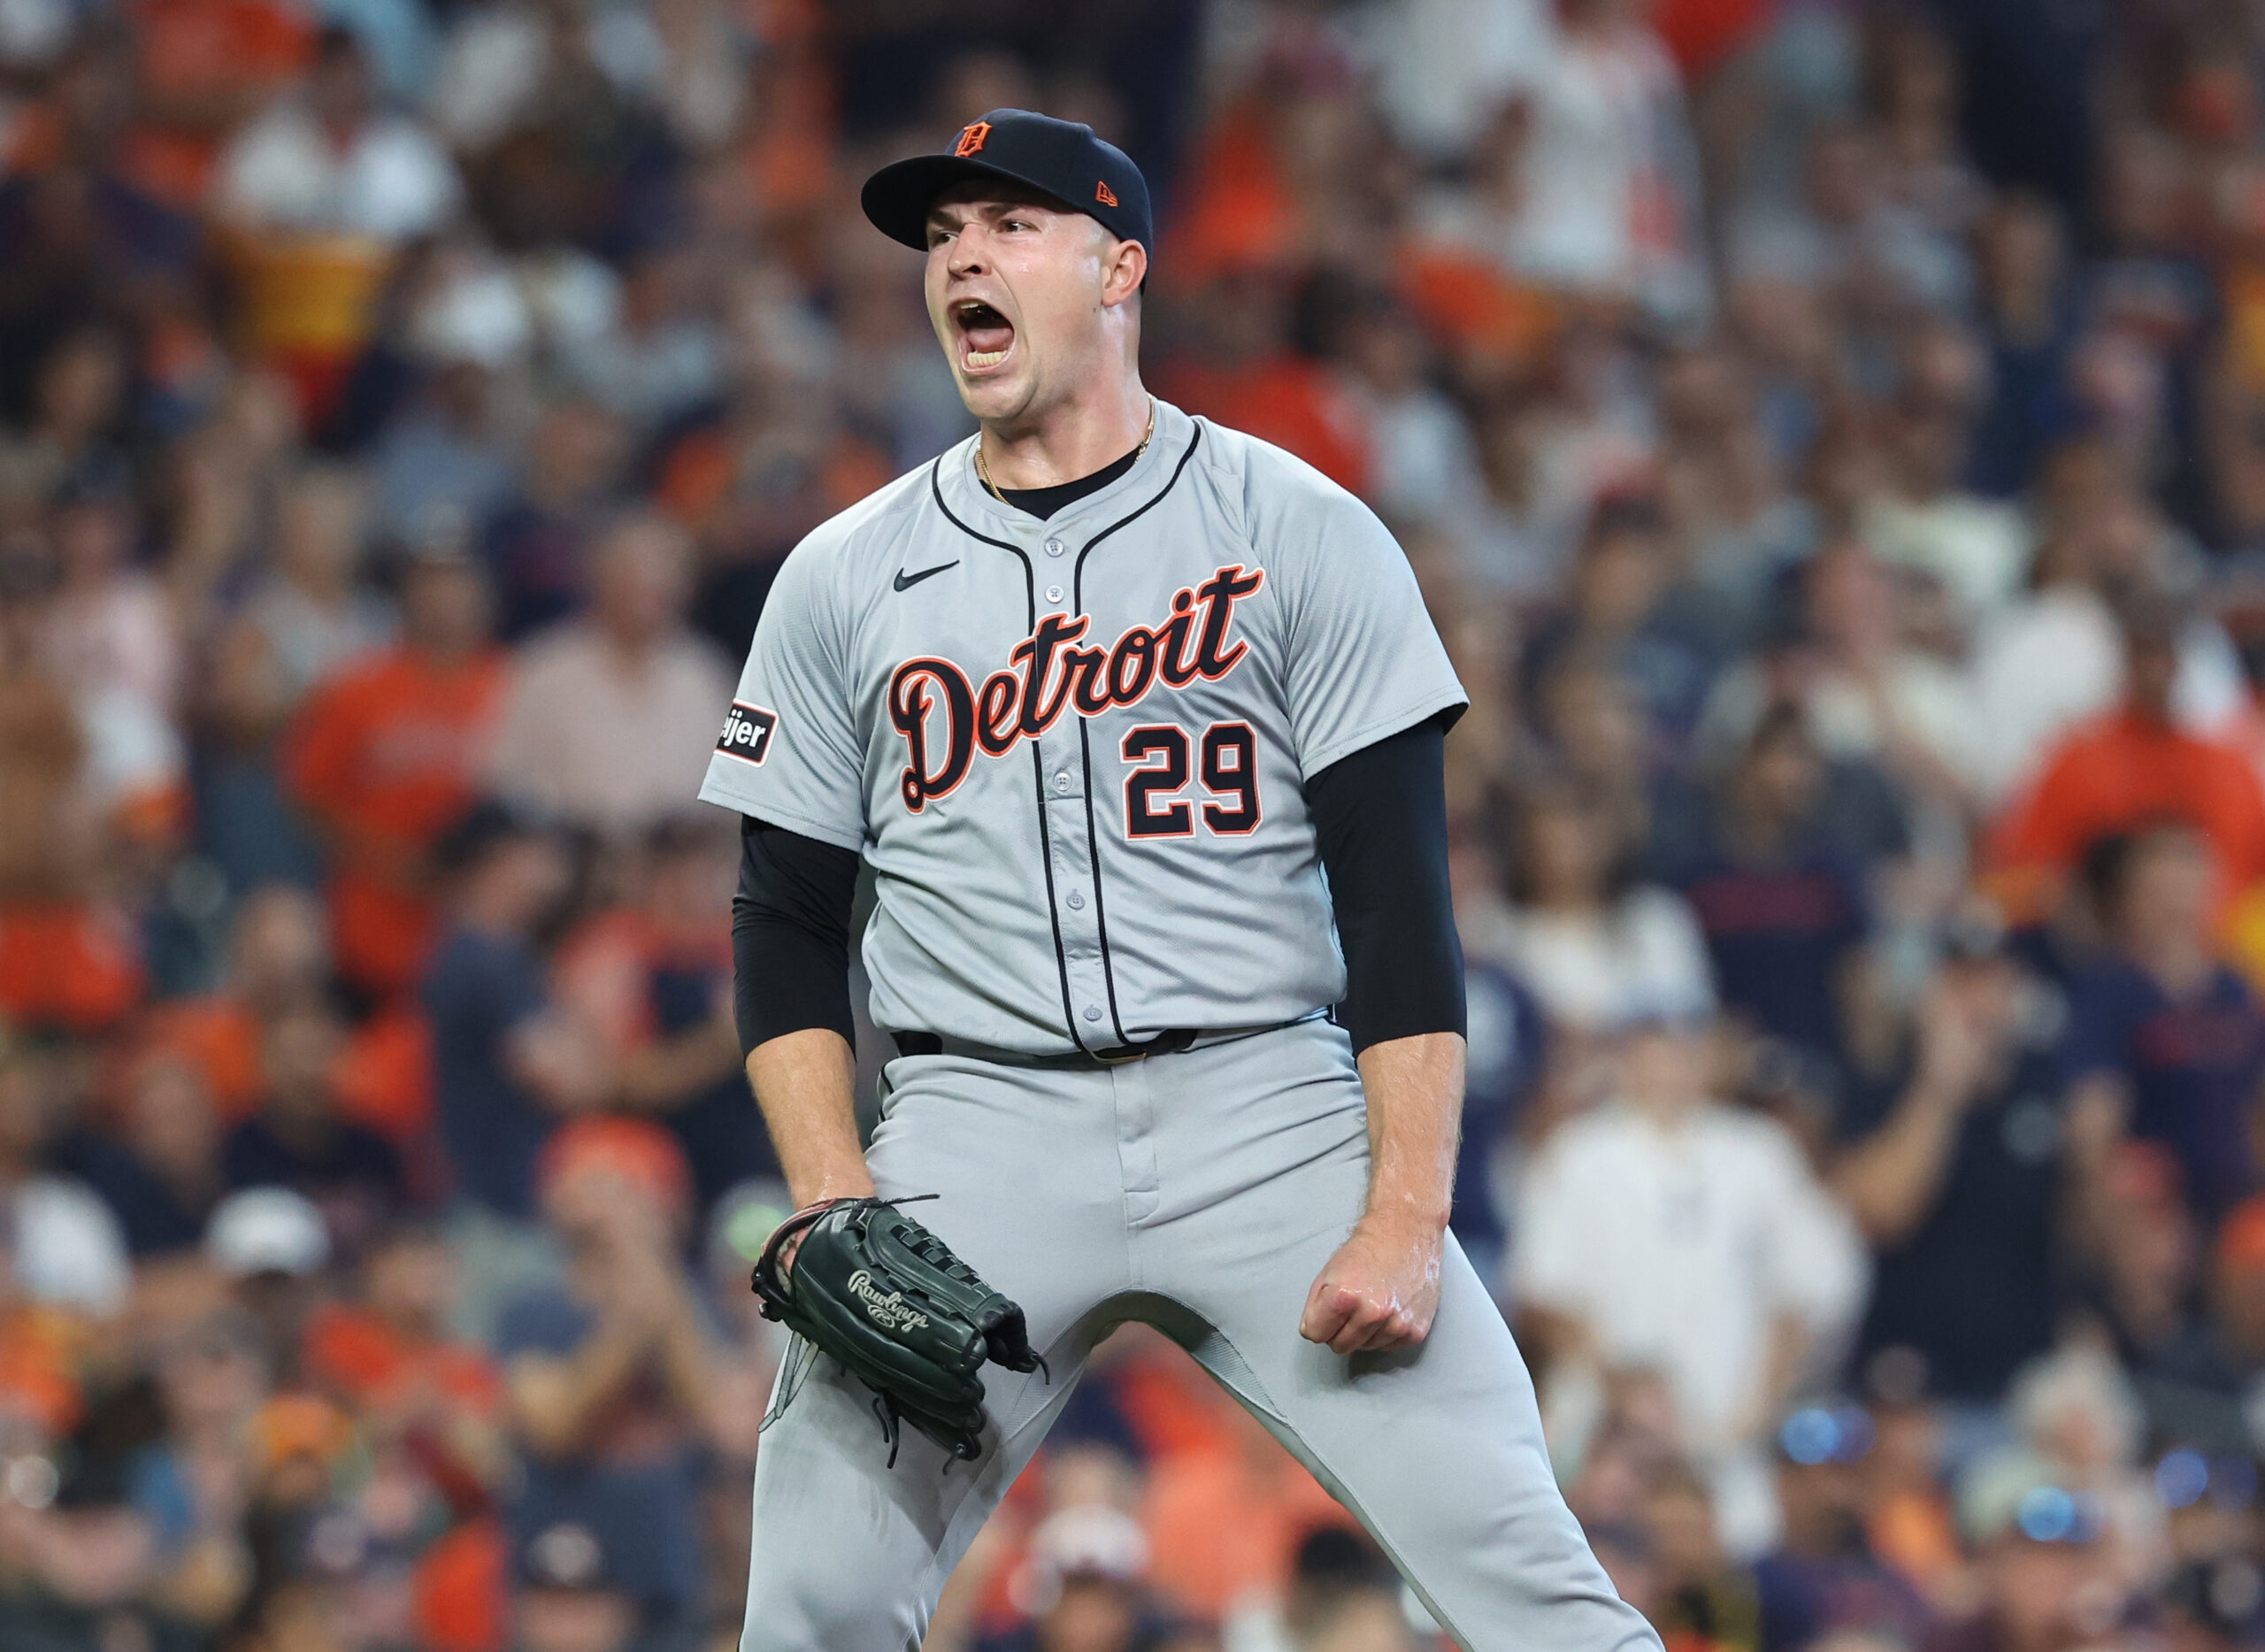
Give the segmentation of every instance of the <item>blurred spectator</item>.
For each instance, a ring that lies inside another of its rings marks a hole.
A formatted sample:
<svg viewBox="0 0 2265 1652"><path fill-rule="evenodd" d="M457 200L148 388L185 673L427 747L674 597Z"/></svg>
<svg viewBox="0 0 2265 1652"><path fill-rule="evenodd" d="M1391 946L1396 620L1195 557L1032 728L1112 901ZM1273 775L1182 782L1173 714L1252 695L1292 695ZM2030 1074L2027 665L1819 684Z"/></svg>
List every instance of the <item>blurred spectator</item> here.
<svg viewBox="0 0 2265 1652"><path fill-rule="evenodd" d="M530 439L528 458L514 493L485 521L479 543L497 594L498 636L509 644L579 611L588 595L590 544L621 467L625 434L619 421L595 403L573 399L549 409Z"/></svg>
<svg viewBox="0 0 2265 1652"><path fill-rule="evenodd" d="M334 1079L343 1046L343 1031L326 1004L310 1002L272 1016L262 1031L263 1090L257 1110L230 1131L223 1148L224 1172L230 1187L286 1187L308 1197L322 1210L334 1246L346 1256L357 1256L406 1199L407 1187L399 1155L385 1138L342 1116Z"/></svg>
<svg viewBox="0 0 2265 1652"><path fill-rule="evenodd" d="M1784 1041L1803 1064L1837 1072L1846 1048L1845 1011L1855 995L1854 975L1871 926L1859 849L1843 837L1862 828L1836 826L1834 776L1809 737L1808 720L1797 706L1781 704L1763 716L1719 791L1706 833L1677 880L1706 937L1724 1005L1762 1034Z"/></svg>
<svg viewBox="0 0 2265 1652"><path fill-rule="evenodd" d="M2140 603L2126 611L2124 626L2125 699L2121 708L2073 730L2053 749L2031 785L1997 821L1992 848L2015 897L2034 903L2048 897L2052 882L2072 871L2089 846L2111 834L2132 832L2167 819L2183 821L2202 834L2216 861L2216 900L2265 877L2265 792L2254 770L2232 751L2177 727L2171 701L2179 665L2177 614L2159 603Z"/></svg>
<svg viewBox="0 0 2265 1652"><path fill-rule="evenodd" d="M215 203L224 217L256 232L317 232L363 235L390 244L431 232L457 203L459 189L445 152L419 125L406 118L380 112L365 48L352 31L334 26L319 34L303 96L285 96L242 129L220 163Z"/></svg>
<svg viewBox="0 0 2265 1652"><path fill-rule="evenodd" d="M1695 258L1697 171L1677 74L1639 9L1612 0L1570 0L1558 7L1558 46L1532 93L1532 134L1524 159L1523 196L1509 243L1498 255L1528 275L1585 293L1637 301L1666 321L1689 324L1703 317L1708 298L1704 273Z"/></svg>
<svg viewBox="0 0 2265 1652"><path fill-rule="evenodd" d="M334 866L329 893L339 972L349 984L374 996L399 990L415 980L430 945L433 920L425 858L437 834L465 810L475 793L475 768L502 692L503 665L487 648L488 602L479 573L453 542L426 545L403 576L402 639L398 646L334 677L306 706L292 733L283 763L293 796L321 835Z"/></svg>
<svg viewBox="0 0 2265 1652"><path fill-rule="evenodd" d="M728 940L712 922L719 903L728 906L738 865L732 833L723 819L679 815L647 834L637 872L635 902L582 925L562 943L553 971L555 991L575 1019L603 1042L618 1080L621 1105L660 1116L682 1146L694 1176L698 1209L704 1213L730 1187L779 1172L763 1120L748 1093L731 1003L732 972Z"/></svg>
<svg viewBox="0 0 2265 1652"><path fill-rule="evenodd" d="M552 1005L534 939L566 889L571 867L554 836L495 805L481 805L453 825L435 852L449 890L448 923L420 992L432 1028L439 1132L457 1178L457 1197L482 1213L521 1222L537 1214L535 1164L561 1114L584 1110L605 1100L610 1086L588 1035Z"/></svg>
<svg viewBox="0 0 2265 1652"><path fill-rule="evenodd" d="M1877 1259L1872 1297L1860 1341L1861 1356L1916 1352L1928 1392L1975 1407L1992 1403L2020 1367L2048 1348L2055 1329L2057 1271L2050 1241L2054 1208L2069 1192L2057 1044L2066 1010L2051 990L2008 951L1992 926L1977 915L1954 932L1916 1016L1893 1081L1854 1087L1838 1116L1843 1141L1831 1181Z"/></svg>
<svg viewBox="0 0 2265 1652"><path fill-rule="evenodd" d="M269 1374L280 1383L296 1378L303 1341L303 1325L325 1286L324 1275L334 1250L320 1210L306 1197L290 1189L270 1186L233 1192L214 1209L203 1242L204 1258L226 1283L230 1298L256 1324Z"/></svg>
<svg viewBox="0 0 2265 1652"><path fill-rule="evenodd" d="M1939 322L1921 327L1904 349L1898 412L1885 430L1889 485L1862 507L1857 526L1884 562L1939 582L1961 618L1970 620L1993 611L2021 583L2031 549L2027 526L2013 505L1974 496L1961 485L1961 468L1970 441L1969 426L1986 387L1986 365L1974 338L1962 327Z"/></svg>
<svg viewBox="0 0 2265 1652"><path fill-rule="evenodd" d="M1173 1607L1193 1617L1220 1622L1240 1602L1279 1601L1294 1573L1296 1556L1316 1526L1350 1525L1349 1518L1255 1419L1194 1373L1140 1373L1136 1364L1130 1389L1163 1388L1174 1398L1184 1431L1154 1464L1140 1512L1150 1541L1150 1579L1160 1595ZM1134 1402L1145 1414L1158 1396L1150 1392ZM1153 1338L1135 1345L1154 1353Z"/></svg>
<svg viewBox="0 0 2265 1652"><path fill-rule="evenodd" d="M2123 1133L2164 1145L2176 1156L2189 1206L2207 1227L2258 1187L2258 1158L2252 1140L2261 1082L2265 1082L2265 1011L2245 980L2223 962L2213 935L2212 910L2218 870L2209 844L2192 827L2168 824L2099 846L2092 864L2112 939L2110 955L2071 988L2070 1033L2065 1057L2070 1126L2083 1141L2095 1141Z"/></svg>
<svg viewBox="0 0 2265 1652"><path fill-rule="evenodd" d="M1511 812L1516 834L1509 886L1517 911L1501 935L1502 958L1534 995L1555 1026L1593 1034L1646 1015L1683 1019L1711 1014L1715 998L1704 941L1683 898L1665 889L1632 882L1630 851L1601 800L1574 787L1528 787Z"/></svg>
<svg viewBox="0 0 2265 1652"><path fill-rule="evenodd" d="M516 1652L626 1652L637 1643L642 1616L639 1601L622 1584L610 1551L595 1529L578 1522L561 1521L533 1533L518 1547L514 1645Z"/></svg>
<svg viewBox="0 0 2265 1652"><path fill-rule="evenodd" d="M2090 1643L2120 1621L2125 1594L2100 1555L2106 1528L2097 1501L2091 1494L2057 1485L2042 1465L1980 1479L1962 1491L1960 1514L1966 1535L1977 1552L1984 1603L1972 1620L1947 1640L1949 1645L1994 1652L2059 1652Z"/></svg>
<svg viewBox="0 0 2265 1652"><path fill-rule="evenodd" d="M395 620L389 607L364 584L368 508L366 490L357 473L342 466L311 465L294 477L279 506L274 570L245 605L245 619L259 632L276 663L287 694L294 703L342 669L391 642Z"/></svg>
<svg viewBox="0 0 2265 1652"><path fill-rule="evenodd" d="M2101 539L2144 527L2136 502L2111 501L2058 524L2034 553L2026 592L2008 603L1977 631L1972 652L1977 711L1984 747L1979 771L1984 804L1997 808L2027 788L2044 757L2069 728L2109 709L2121 695L2123 647L2106 588L2110 557Z"/></svg>
<svg viewBox="0 0 2265 1652"><path fill-rule="evenodd" d="M722 382L723 340L707 306L700 263L689 247L662 245L647 249L632 262L619 289L619 303L608 327L575 342L570 350L571 374L576 383L634 428L650 428L690 412L714 397Z"/></svg>
<svg viewBox="0 0 2265 1652"><path fill-rule="evenodd" d="M126 1080L121 1118L114 1133L82 1132L57 1144L55 1160L98 1195L119 1225L129 1250L135 1258L184 1252L198 1244L212 1210L226 1190L219 1165L222 1129L206 1074L196 1064L175 1053L157 1049L136 1061Z"/></svg>
<svg viewBox="0 0 2265 1652"><path fill-rule="evenodd" d="M0 1233L6 1243L10 1272L17 1287L33 1301L66 1304L92 1316L109 1317L125 1306L132 1279L124 1240L111 1214L83 1183L42 1172L40 1154L50 1130L52 1096L59 1078L54 1064L0 1033L0 1196L7 1217Z"/></svg>
<svg viewBox="0 0 2265 1652"><path fill-rule="evenodd" d="M2047 442L2069 419L2065 375L2075 315L2066 287L2067 257L2060 222L2050 204L2030 196L2009 194L2000 200L1977 227L1977 259L1991 352L1990 399L1975 429L1967 473L1978 492L2000 498L2018 493L2036 471Z"/></svg>
<svg viewBox="0 0 2265 1652"><path fill-rule="evenodd" d="M1586 655L1608 664L1630 685L1645 713L1655 743L1677 751L1689 740L1712 675L1712 663L1678 620L1678 606L1666 603L1673 575L1666 522L1655 501L1632 495L1601 499L1591 518L1571 573L1571 600L1566 613L1539 626L1525 646L1529 680L1538 686L1560 661Z"/></svg>
<svg viewBox="0 0 2265 1652"><path fill-rule="evenodd" d="M252 342L293 378L303 411L319 424L333 409L376 318L376 298L397 246L438 229L458 204L462 190L447 151L408 117L380 111L365 47L352 30L333 24L319 32L303 91L280 98L238 134L221 159L212 204L219 219L235 234Z"/></svg>
<svg viewBox="0 0 2265 1652"><path fill-rule="evenodd" d="M565 1286L527 1294L505 1305L495 1342L506 1369L509 1423L527 1454L526 1479L511 1508L514 1530L528 1537L567 1521L601 1533L614 1587L635 1602L643 1627L664 1626L695 1610L704 1598L695 1567L696 1460L708 1434L713 1339L680 1261L691 1188L683 1156L665 1133L643 1121L587 1118L564 1127L543 1152L542 1201L545 1219L568 1256Z"/></svg>
<svg viewBox="0 0 2265 1652"><path fill-rule="evenodd" d="M1717 681L1702 718L1701 747L1719 756L1734 749L1752 735L1774 698L1789 697L1802 709L1811 739L1829 761L1875 765L1896 780L1908 795L1953 810L1962 805L1977 770L1974 711L1962 674L1915 642L1908 596L1893 574L1862 542L1846 542L1822 550L1800 572L1804 638L1778 659L1764 654L1734 667Z"/></svg>
<svg viewBox="0 0 2265 1652"><path fill-rule="evenodd" d="M710 645L685 628L682 613L691 592L691 548L681 530L658 516L622 517L603 534L594 552L591 614L522 644L511 661L488 763L488 778L498 793L603 833L628 839L685 808L712 743L717 706L729 704L733 678Z"/></svg>
<svg viewBox="0 0 2265 1652"><path fill-rule="evenodd" d="M52 530L61 575L48 626L57 679L83 705L110 695L132 695L158 717L171 717L177 710L182 669L181 645L173 611L156 580L133 565L138 522L128 500L119 493L89 486L68 496L54 515ZM105 478L113 490L124 480Z"/></svg>
<svg viewBox="0 0 2265 1652"><path fill-rule="evenodd" d="M251 890L235 908L223 977L211 993L171 999L153 1008L142 1022L142 1036L151 1049L177 1054L196 1065L209 1091L209 1101L231 1124L251 1111L259 1094L262 1028L269 1018L320 997L330 986L331 961L327 921L321 903L303 889L280 884Z"/></svg>
<svg viewBox="0 0 2265 1652"><path fill-rule="evenodd" d="M1918 1593L1873 1554L1865 1524L1867 1510L1866 1460L1873 1449L1876 1431L1870 1418L1853 1405L1805 1407L1790 1414L1777 1433L1775 1485L1784 1530L1779 1543L1753 1568L1762 1610L1760 1644L1764 1652L1785 1652L1818 1643L1824 1635L1852 1630L1883 1633L1899 1644L1926 1644L1934 1617Z"/></svg>
<svg viewBox="0 0 2265 1652"><path fill-rule="evenodd" d="M1508 1240L1501 1204L1495 1193L1495 1159L1505 1143L1512 1140L1549 1071L1552 1052L1546 1016L1530 991L1509 972L1474 955L1466 958L1467 1066L1463 1119L1450 1214L1450 1228L1481 1278L1491 1288L1500 1287Z"/></svg>
<svg viewBox="0 0 2265 1652"><path fill-rule="evenodd" d="M1716 1471L1719 1516L1733 1553L1767 1537L1770 1512L1743 1488L1739 1464L1816 1359L1827 1354L1862 1310L1866 1281L1864 1255L1847 1217L1818 1185L1791 1138L1768 1119L1727 1108L1709 1097L1708 1041L1688 1024L1653 1018L1624 1033L1615 1099L1562 1126L1527 1167L1521 1190L1512 1288L1557 1385L1604 1367L1652 1367L1665 1378L1682 1441ZM1608 1231L1587 1219L1601 1208L1617 1213Z"/></svg>
<svg viewBox="0 0 2265 1652"><path fill-rule="evenodd" d="M1041 1524L1033 1536L1022 1573L1011 1586L1031 1622L1010 1635L978 1642L983 1652L1149 1652L1164 1645L1169 1631L1140 1587L1148 1566L1148 1543L1138 1524L1129 1515L1102 1503L1065 1507Z"/></svg>

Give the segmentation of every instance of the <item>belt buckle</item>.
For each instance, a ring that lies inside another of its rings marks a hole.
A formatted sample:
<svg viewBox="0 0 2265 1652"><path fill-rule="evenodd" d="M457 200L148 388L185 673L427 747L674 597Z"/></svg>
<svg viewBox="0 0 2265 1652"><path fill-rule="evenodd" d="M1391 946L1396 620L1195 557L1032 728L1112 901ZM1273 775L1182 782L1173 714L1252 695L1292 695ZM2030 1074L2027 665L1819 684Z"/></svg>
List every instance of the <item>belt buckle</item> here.
<svg viewBox="0 0 2265 1652"><path fill-rule="evenodd" d="M1116 1047L1117 1053L1096 1050L1089 1053L1095 1061L1106 1066L1130 1064L1146 1059L1151 1052L1146 1045L1127 1045Z"/></svg>

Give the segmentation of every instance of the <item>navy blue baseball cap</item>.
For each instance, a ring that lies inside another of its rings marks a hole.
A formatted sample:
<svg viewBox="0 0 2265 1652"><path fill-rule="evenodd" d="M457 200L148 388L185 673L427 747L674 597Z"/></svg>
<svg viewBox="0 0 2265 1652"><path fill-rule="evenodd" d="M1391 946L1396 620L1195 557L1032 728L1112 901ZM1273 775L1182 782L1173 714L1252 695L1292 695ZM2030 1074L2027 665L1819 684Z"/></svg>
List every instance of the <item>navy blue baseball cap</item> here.
<svg viewBox="0 0 2265 1652"><path fill-rule="evenodd" d="M896 161L875 173L863 187L860 202L868 219L888 237L924 251L928 211L941 194L954 185L971 179L1005 180L1026 185L1095 219L1120 240L1137 241L1154 256L1149 195L1141 173L1122 151L1097 136L1090 127L1021 110L999 109L963 127L948 150Z"/></svg>

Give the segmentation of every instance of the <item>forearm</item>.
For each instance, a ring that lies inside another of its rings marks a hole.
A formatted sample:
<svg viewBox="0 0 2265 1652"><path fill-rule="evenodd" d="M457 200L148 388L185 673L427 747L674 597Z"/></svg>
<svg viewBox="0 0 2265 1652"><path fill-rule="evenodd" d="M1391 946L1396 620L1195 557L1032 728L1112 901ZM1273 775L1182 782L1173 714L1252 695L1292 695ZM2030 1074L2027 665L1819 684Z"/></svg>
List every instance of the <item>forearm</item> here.
<svg viewBox="0 0 2265 1652"><path fill-rule="evenodd" d="M629 1382L641 1365L651 1338L645 1327L610 1315L602 1321L595 1335L570 1358L526 1360L512 1372L509 1395L516 1430L534 1452L543 1456L566 1456L580 1441L591 1417Z"/></svg>
<svg viewBox="0 0 2265 1652"><path fill-rule="evenodd" d="M1885 1127L1843 1156L1831 1179L1834 1189L1847 1204L1867 1241L1876 1246L1895 1244L1907 1238L1925 1217L1942 1185L1960 1114L1956 1097L1916 1085Z"/></svg>
<svg viewBox="0 0 2265 1652"><path fill-rule="evenodd" d="M760 1042L747 1057L746 1070L797 1207L827 1199L869 1196L875 1191L859 1143L854 1102L856 1058L848 1041L830 1028L809 1028Z"/></svg>
<svg viewBox="0 0 2265 1652"><path fill-rule="evenodd" d="M1434 1234L1445 1229L1450 1208L1459 1141L1465 1071L1465 1041L1459 1033L1431 1033L1373 1043L1357 1057L1366 1097L1371 1167L1365 1220Z"/></svg>
<svg viewBox="0 0 2265 1652"><path fill-rule="evenodd" d="M713 1348L690 1293L679 1282L675 1287L660 1325L659 1342L662 1372L672 1402L682 1414L697 1421L704 1434L716 1433L716 1405L723 1387L716 1379Z"/></svg>
<svg viewBox="0 0 2265 1652"><path fill-rule="evenodd" d="M729 1019L718 1018L687 1030L625 1058L620 1064L617 1088L620 1103L633 1110L666 1112L684 1104L731 1074L741 1060L736 1034Z"/></svg>

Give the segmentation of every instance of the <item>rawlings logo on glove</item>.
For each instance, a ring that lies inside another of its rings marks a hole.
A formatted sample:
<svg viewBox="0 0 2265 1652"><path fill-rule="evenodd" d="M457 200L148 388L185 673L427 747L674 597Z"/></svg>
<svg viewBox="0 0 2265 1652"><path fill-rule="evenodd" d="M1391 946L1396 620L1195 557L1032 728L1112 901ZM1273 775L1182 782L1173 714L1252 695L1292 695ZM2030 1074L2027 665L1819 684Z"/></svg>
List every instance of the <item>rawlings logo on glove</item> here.
<svg viewBox="0 0 2265 1652"><path fill-rule="evenodd" d="M1022 1309L987 1286L932 1232L885 1201L869 1198L831 1202L798 1211L773 1232L751 1280L767 1318L781 1322L817 1350L831 1356L871 1392L893 1467L905 1421L957 1459L972 1462L979 1454L986 1419L980 1368L989 1360L1022 1373L1045 1367L1029 1344ZM790 1268L780 1260L789 1242L796 1242Z"/></svg>
<svg viewBox="0 0 2265 1652"><path fill-rule="evenodd" d="M884 1295L873 1285L867 1272L861 1270L851 1274L846 1285L849 1294L864 1304L869 1318L885 1330L925 1329L930 1323L926 1316L905 1304L902 1292L891 1292Z"/></svg>

